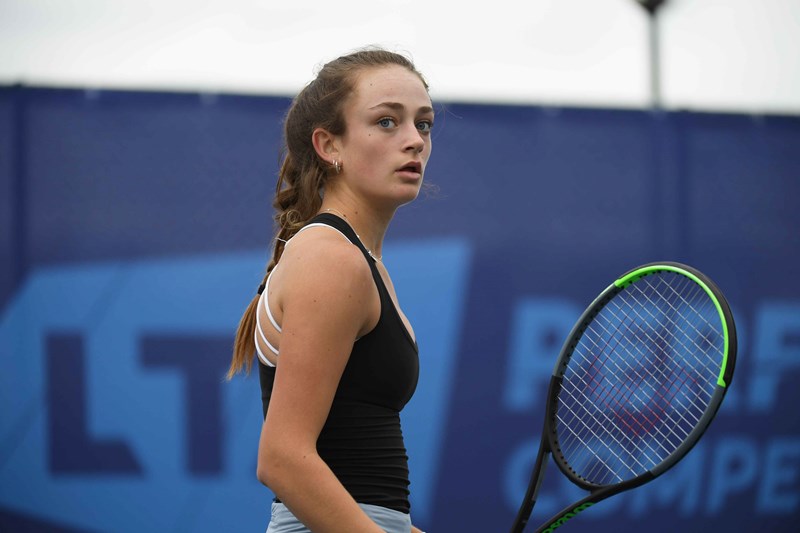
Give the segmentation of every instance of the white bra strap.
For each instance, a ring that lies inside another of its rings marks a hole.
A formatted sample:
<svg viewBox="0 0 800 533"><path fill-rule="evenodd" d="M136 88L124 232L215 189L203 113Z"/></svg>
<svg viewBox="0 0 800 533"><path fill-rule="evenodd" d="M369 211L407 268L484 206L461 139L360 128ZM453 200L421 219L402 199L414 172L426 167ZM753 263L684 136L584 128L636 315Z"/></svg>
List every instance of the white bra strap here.
<svg viewBox="0 0 800 533"><path fill-rule="evenodd" d="M259 358L264 364L271 367L275 366L264 354L261 349L258 340L259 337L276 356L280 353L277 348L269 342L264 333L260 321L260 314L257 309L256 316L257 324L255 338L256 351ZM264 285L264 289L259 299L259 305L263 305L266 314L273 327L280 333L282 329L275 319L269 306L268 297L270 280L272 275L277 267L277 265L268 275ZM337 232L350 242L349 238L335 227L322 223L313 223L305 226L298 231L295 236L301 232L311 227L324 227L332 229Z"/></svg>
<svg viewBox="0 0 800 533"><path fill-rule="evenodd" d="M259 338L266 344L267 348L277 356L278 354L278 349L270 343L263 331L260 320L260 314L257 308L256 313L255 344L257 353L261 361L268 366L275 366L265 355L262 351L258 342ZM275 320L270 310L267 299L270 278L274 269L268 276L265 282L263 291L259 298L259 305L263 305L266 313L270 321L277 331L281 331L280 327Z"/></svg>
<svg viewBox="0 0 800 533"><path fill-rule="evenodd" d="M265 282L264 291L263 290L260 300L264 301L263 306L270 322L277 331L281 333L282 329L275 319L270 309L268 301L268 297L269 285L271 277L277 267L275 267L269 274Z"/></svg>
<svg viewBox="0 0 800 533"><path fill-rule="evenodd" d="M261 326L260 322L260 318L258 313L256 317L257 321L257 327L256 329L260 337L271 351L276 355L278 354L278 349L272 345L265 335Z"/></svg>

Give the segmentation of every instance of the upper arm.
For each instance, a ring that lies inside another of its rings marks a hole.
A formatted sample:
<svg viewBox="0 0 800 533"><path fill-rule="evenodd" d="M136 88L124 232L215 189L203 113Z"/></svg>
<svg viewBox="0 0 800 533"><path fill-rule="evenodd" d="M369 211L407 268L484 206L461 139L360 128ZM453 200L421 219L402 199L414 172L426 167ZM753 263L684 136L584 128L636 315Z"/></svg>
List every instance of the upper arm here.
<svg viewBox="0 0 800 533"><path fill-rule="evenodd" d="M262 444L269 439L270 445L303 453L312 452L328 413L341 376L356 338L369 322L376 292L370 269L360 250L337 236L326 235L308 238L287 249L281 260L280 305L282 311L280 349L271 399L262 434Z"/></svg>

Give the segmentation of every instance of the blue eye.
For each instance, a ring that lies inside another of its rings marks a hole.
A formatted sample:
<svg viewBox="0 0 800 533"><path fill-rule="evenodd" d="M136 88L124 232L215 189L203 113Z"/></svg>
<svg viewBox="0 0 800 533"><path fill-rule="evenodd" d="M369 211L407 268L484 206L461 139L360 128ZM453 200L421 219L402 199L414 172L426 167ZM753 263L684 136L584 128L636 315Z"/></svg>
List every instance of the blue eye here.
<svg viewBox="0 0 800 533"><path fill-rule="evenodd" d="M430 132L433 126L433 122L429 121L425 120L427 121L421 121L417 123L417 129L421 131L422 132Z"/></svg>
<svg viewBox="0 0 800 533"><path fill-rule="evenodd" d="M387 117L380 119L377 124L382 127L384 128L388 128L392 127L396 124L394 119Z"/></svg>

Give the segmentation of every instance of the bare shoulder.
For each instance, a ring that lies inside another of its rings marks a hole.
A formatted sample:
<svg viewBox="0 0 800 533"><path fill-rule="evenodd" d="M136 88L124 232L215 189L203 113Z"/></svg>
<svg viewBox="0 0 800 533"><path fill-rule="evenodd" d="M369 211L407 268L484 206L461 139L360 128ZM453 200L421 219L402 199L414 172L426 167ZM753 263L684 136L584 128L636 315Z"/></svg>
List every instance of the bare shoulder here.
<svg viewBox="0 0 800 533"><path fill-rule="evenodd" d="M360 249L336 229L325 226L311 227L296 235L285 248L281 263L285 259L287 263L296 268L310 268L316 270L324 270L328 267L337 265L348 272L355 273L369 273L370 269ZM314 268L316 264L321 268Z"/></svg>
<svg viewBox="0 0 800 533"><path fill-rule="evenodd" d="M318 333L331 325L353 338L372 329L380 312L380 302L370 267L361 250L336 230L323 227L314 227L297 234L286 247L276 271L275 295L285 328L309 328Z"/></svg>
<svg viewBox="0 0 800 533"><path fill-rule="evenodd" d="M327 227L312 227L296 235L286 247L280 262L284 287L290 291L285 294L292 292L292 288L307 291L314 288L321 290L320 295L330 292L334 294L343 291L351 293L369 289L373 282L370 268L361 250L335 229Z"/></svg>

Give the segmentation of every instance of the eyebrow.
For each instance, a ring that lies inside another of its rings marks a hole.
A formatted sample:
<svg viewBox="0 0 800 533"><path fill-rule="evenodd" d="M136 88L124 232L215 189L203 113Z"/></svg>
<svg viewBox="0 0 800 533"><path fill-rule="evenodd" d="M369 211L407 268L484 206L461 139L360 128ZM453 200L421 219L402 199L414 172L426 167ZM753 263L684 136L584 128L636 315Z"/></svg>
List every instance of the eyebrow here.
<svg viewBox="0 0 800 533"><path fill-rule="evenodd" d="M368 109L373 110L383 107L386 107L394 110L401 111L405 109L405 107L402 103L396 102L383 102ZM423 106L418 109L418 113L433 113L434 111L432 107L427 106Z"/></svg>

